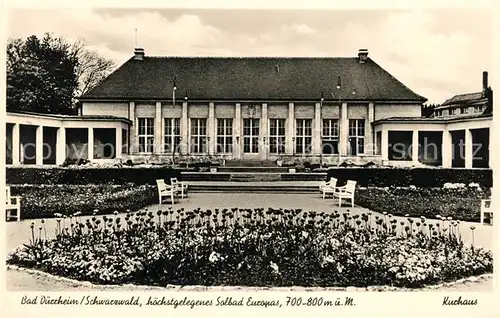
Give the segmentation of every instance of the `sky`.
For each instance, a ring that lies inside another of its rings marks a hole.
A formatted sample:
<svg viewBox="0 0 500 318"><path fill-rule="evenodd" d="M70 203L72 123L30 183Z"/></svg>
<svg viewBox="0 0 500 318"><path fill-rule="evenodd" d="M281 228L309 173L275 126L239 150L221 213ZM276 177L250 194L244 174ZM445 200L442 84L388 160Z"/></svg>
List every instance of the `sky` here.
<svg viewBox="0 0 500 318"><path fill-rule="evenodd" d="M156 56L304 56L355 57L360 48L367 48L371 58L413 91L427 98L430 103L441 103L456 94L480 91L482 83L482 71L489 71L490 85L495 81L493 54L493 17L490 11L479 8L460 8L385 10L293 10L165 9L115 8L109 9L76 8L72 9L10 9L7 16L7 37L25 38L31 35L41 36L46 32L66 37L71 41L79 39L85 40L90 49L114 61L118 67L132 56L135 45L144 48L147 55Z"/></svg>

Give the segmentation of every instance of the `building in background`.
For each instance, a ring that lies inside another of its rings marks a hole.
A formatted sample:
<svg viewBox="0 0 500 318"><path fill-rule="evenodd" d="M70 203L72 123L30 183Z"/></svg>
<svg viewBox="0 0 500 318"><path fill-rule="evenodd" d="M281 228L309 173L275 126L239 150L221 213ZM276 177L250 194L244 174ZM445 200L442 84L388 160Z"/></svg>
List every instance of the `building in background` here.
<svg viewBox="0 0 500 318"><path fill-rule="evenodd" d="M381 145L380 150L382 160L392 165L415 165L421 163L437 166L463 168L490 168L490 133L492 125L493 111L493 92L488 83L488 72L483 72L482 90L478 92L457 95L447 100L441 105L435 108L431 117L414 118L404 117L391 117L375 121L373 124L377 143ZM419 153L414 157L412 153ZM393 147L396 143L399 147ZM399 151L403 148L407 151Z"/></svg>
<svg viewBox="0 0 500 318"><path fill-rule="evenodd" d="M19 113L7 113L7 164L61 164L67 158L82 157L97 161L117 159L139 161L152 157L158 163L176 156L218 156L228 160L275 160L281 157L293 158L299 161L335 165L347 161L356 164L416 165L421 163L445 166L486 166L485 159L480 163L466 157L463 161L450 159L449 148L459 139L464 141L465 155L472 154L472 140L488 140L491 121L491 104L483 112L475 111L480 105L471 103L467 114L445 115L445 110L460 108L460 98L451 99L436 109L434 118L421 118L421 108L426 99L412 91L368 57L368 50L360 50L357 57L336 58L220 57L148 57L142 49L136 49L133 56L95 88L80 98L82 104L79 116L42 115ZM418 141L428 140L439 149L432 158L422 151ZM492 100L491 88L481 93L481 100ZM45 148L57 149L49 161L45 155ZM402 155L395 155L394 144L402 145ZM34 145L28 151L23 145Z"/></svg>

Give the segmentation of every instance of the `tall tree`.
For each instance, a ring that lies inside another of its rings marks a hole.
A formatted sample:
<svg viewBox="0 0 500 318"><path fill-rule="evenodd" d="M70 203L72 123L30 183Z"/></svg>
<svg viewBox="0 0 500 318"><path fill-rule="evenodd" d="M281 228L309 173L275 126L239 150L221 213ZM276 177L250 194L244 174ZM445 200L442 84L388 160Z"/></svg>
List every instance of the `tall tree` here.
<svg viewBox="0 0 500 318"><path fill-rule="evenodd" d="M35 36L30 36L26 40L18 39L9 39L7 46L7 109L13 111L20 110L41 113L48 113L71 114L75 113L76 97L94 87L107 76L114 66L112 62L100 57L94 52L87 50L85 43L81 41L70 44L64 37L55 37L47 33L40 39Z"/></svg>
<svg viewBox="0 0 500 318"><path fill-rule="evenodd" d="M103 57L99 56L97 52L88 50L86 43L80 40L76 42L72 45L72 52L78 58L78 63L76 69L76 74L79 84L74 95L80 96L91 90L104 80L114 68L115 66L114 62Z"/></svg>

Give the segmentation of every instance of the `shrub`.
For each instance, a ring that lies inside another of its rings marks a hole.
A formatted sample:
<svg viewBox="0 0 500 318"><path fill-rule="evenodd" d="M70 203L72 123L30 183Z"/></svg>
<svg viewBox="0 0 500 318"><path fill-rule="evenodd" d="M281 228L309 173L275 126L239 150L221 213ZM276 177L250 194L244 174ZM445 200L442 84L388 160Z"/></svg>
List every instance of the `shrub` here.
<svg viewBox="0 0 500 318"><path fill-rule="evenodd" d="M175 211L170 208L166 211L129 213L122 219L120 215L89 218L85 221L75 216L65 223L57 219L56 239L48 239L44 230L45 224L31 226L31 243L19 248L9 255L7 263L39 269L53 274L96 283L117 284L131 283L164 286L168 284L271 286L352 286L391 285L403 287L417 287L492 272L493 262L492 252L464 244L456 221L443 221L442 227L423 218L420 225L388 218L373 217L369 214L303 212L299 210L265 209L239 209Z"/></svg>
<svg viewBox="0 0 500 318"><path fill-rule="evenodd" d="M433 218L437 215L468 221L479 222L480 214L480 200L491 196L489 190L485 192L475 189L460 188L456 189L430 188L418 188L414 186L406 188L398 188L394 187L386 188L377 188L357 189L355 201L358 205L377 212L386 212L398 215L423 216Z"/></svg>
<svg viewBox="0 0 500 318"><path fill-rule="evenodd" d="M328 171L328 178L333 177L337 178L340 184L344 183L348 180L356 180L359 186L365 186L381 187L390 186L405 186L414 185L420 187L441 187L448 182L469 184L470 182L478 183L483 187L492 188L492 169L451 169L429 168L351 168L346 168L330 168Z"/></svg>
<svg viewBox="0 0 500 318"><path fill-rule="evenodd" d="M90 214L97 208L100 214L112 213L116 210L123 210L130 209L134 211L158 202L156 186L116 185L36 185L32 186L13 186L11 190L13 194L22 196L21 205L22 219L43 218L53 218L55 213L70 215L80 211L83 214Z"/></svg>
<svg viewBox="0 0 500 318"><path fill-rule="evenodd" d="M111 183L119 185L130 183L156 185L156 179L163 179L168 180L172 177L177 177L180 181L181 177L180 170L164 167L130 167L132 168L122 167L95 168L89 167L59 167L55 168L51 167L8 167L6 173L6 184L102 184Z"/></svg>

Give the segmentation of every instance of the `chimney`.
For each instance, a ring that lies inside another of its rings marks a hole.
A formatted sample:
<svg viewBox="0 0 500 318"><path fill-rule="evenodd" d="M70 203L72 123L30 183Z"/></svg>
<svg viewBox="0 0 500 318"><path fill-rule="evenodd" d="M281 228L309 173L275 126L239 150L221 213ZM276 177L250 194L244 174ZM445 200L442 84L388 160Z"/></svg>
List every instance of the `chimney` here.
<svg viewBox="0 0 500 318"><path fill-rule="evenodd" d="M487 71L483 71L482 88L483 95L485 94L488 88L488 73Z"/></svg>
<svg viewBox="0 0 500 318"><path fill-rule="evenodd" d="M367 61L368 55L368 49L359 49L358 53L359 63L365 63L366 59Z"/></svg>
<svg viewBox="0 0 500 318"><path fill-rule="evenodd" d="M134 53L134 60L143 60L145 53L143 48L135 48Z"/></svg>

